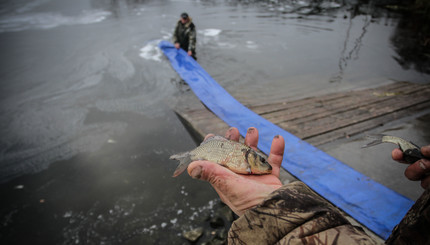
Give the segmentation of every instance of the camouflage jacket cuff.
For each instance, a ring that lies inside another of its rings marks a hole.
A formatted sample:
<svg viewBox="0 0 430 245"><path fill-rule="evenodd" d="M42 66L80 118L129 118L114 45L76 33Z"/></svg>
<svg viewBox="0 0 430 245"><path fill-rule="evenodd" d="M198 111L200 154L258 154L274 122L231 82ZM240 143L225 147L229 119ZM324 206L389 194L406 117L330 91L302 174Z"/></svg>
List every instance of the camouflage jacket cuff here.
<svg viewBox="0 0 430 245"><path fill-rule="evenodd" d="M322 242L329 244L333 242L341 244L374 244L375 242L369 237L364 232L361 228L352 226L340 213L336 208L307 187L304 183L297 181L284 186L270 194L268 198L255 208L248 210L232 224L228 236L228 240L229 244L268 244L283 243L288 244Z"/></svg>

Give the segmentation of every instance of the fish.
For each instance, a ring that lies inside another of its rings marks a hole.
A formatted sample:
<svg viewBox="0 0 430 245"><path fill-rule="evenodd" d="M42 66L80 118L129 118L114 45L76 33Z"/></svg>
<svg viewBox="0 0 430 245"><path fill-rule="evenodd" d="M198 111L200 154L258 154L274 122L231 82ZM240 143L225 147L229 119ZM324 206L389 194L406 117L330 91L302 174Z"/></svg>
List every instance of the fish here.
<svg viewBox="0 0 430 245"><path fill-rule="evenodd" d="M390 143L397 144L404 155L404 159L407 163L411 164L421 159L425 158L422 154L419 146L411 142L406 140L399 137L381 134L376 134L378 135L368 135L367 138L373 139L375 140L361 147L364 148L369 147L382 143Z"/></svg>
<svg viewBox="0 0 430 245"><path fill-rule="evenodd" d="M170 160L179 160L179 164L173 174L173 177L180 175L188 166L192 161L203 160L214 162L225 167L238 174L251 174L258 175L269 174L273 171L271 165L267 162L266 158L248 146L244 144L235 141L229 140L221 136L211 136L205 140L196 148L190 151L170 156Z"/></svg>

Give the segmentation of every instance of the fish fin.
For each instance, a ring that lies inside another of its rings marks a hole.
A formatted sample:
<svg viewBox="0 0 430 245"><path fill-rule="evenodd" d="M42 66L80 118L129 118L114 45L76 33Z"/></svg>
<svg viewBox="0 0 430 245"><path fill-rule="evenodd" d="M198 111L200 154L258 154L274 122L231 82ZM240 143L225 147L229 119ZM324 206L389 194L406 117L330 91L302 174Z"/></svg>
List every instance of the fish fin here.
<svg viewBox="0 0 430 245"><path fill-rule="evenodd" d="M367 135L366 138L373 139L375 140L367 144L362 146L362 148L365 148L380 144L381 143L383 143L382 138L383 140L384 135L382 134L376 134L372 135Z"/></svg>
<svg viewBox="0 0 430 245"><path fill-rule="evenodd" d="M227 141L229 140L221 136L215 135L208 137L207 139L203 141L200 145L203 145L207 143L215 140L220 141Z"/></svg>
<svg viewBox="0 0 430 245"><path fill-rule="evenodd" d="M178 154L170 156L170 159L175 160L179 160L180 162L176 169L175 170L172 177L176 177L184 172L185 170L192 161L189 151L184 153Z"/></svg>

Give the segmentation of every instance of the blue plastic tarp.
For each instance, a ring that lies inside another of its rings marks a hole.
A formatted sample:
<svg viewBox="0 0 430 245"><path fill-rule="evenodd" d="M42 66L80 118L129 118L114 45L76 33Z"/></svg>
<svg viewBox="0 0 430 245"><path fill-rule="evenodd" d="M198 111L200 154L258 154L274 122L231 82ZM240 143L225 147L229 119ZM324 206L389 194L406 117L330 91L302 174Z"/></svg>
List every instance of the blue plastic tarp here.
<svg viewBox="0 0 430 245"><path fill-rule="evenodd" d="M243 137L249 127L256 127L259 132L259 140L258 149L269 155L272 140L275 135L282 135L286 142L285 153L282 167L302 181L315 191L384 239L388 238L392 230L400 221L412 205L413 201L380 184L320 150L265 119L241 104L225 90L192 58L183 50L174 48L173 44L166 41L161 41L159 46L170 61L172 66L180 76L190 87L198 98L214 113L230 126L238 128Z"/></svg>

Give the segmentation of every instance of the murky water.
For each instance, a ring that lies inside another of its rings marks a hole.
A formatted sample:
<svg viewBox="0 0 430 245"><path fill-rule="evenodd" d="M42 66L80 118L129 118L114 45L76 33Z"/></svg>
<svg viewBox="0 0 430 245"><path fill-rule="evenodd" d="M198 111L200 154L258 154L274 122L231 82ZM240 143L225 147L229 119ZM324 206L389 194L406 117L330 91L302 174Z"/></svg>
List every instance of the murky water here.
<svg viewBox="0 0 430 245"><path fill-rule="evenodd" d="M103 244L183 242L182 231L207 224L206 218L212 215L219 202L209 185L194 181L185 175L175 179L170 177L177 163L167 160L171 154L193 148L195 144L171 109L178 99L192 93L177 83L178 77L157 47L158 41L169 38L180 13L186 10L193 18L198 30L198 62L227 90L239 98L248 91L260 90L263 96L294 98L325 92L379 85L394 80L404 80L420 83L427 83L430 77L416 60L402 57L395 36L401 34L401 15L366 5L347 5L328 0L317 7L309 1L206 1L147 1L59 0L13 1L0 2L1 95L0 116L1 135L0 174L2 199L1 212L2 229L0 239L9 243L55 243L60 244L99 243Z"/></svg>

